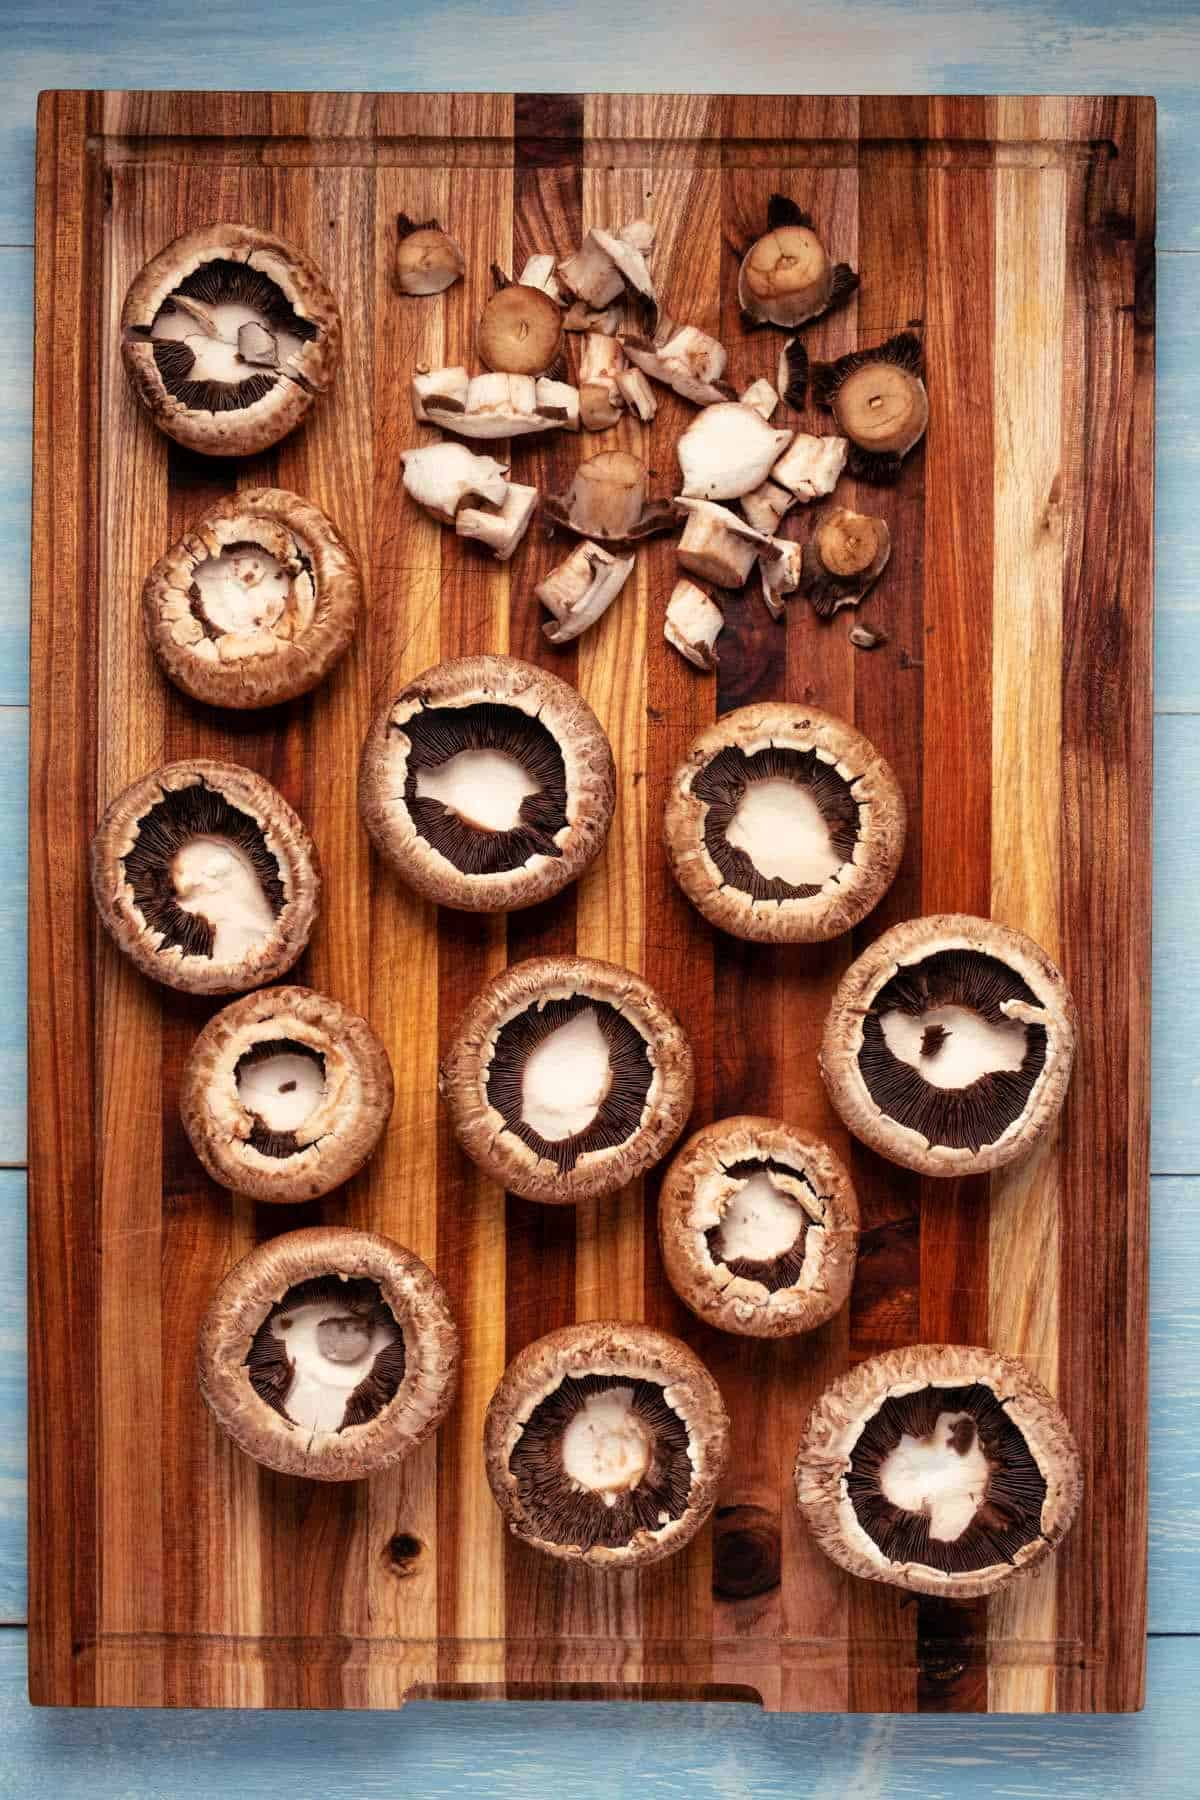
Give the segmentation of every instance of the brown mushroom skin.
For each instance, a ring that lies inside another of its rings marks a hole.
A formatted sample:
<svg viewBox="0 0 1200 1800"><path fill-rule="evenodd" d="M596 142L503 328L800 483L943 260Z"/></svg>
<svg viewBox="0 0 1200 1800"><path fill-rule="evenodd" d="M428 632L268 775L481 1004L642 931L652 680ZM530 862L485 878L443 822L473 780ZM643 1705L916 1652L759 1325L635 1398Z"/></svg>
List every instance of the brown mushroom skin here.
<svg viewBox="0 0 1200 1800"><path fill-rule="evenodd" d="M1077 1033L1077 1012L1063 975L1045 951L1026 934L999 923L963 914L944 914L905 922L888 930L850 965L835 993L824 1028L818 1063L830 1100L852 1134L894 1163L929 1176L954 1177L988 1172L1029 1154L1055 1125L1069 1086ZM899 968L948 949L963 949L1000 960L1026 982L1046 1006L1047 1057L1022 1113L997 1140L973 1150L935 1144L882 1113L867 1088L857 1061L863 1040L863 1022L876 995Z"/></svg>
<svg viewBox="0 0 1200 1800"><path fill-rule="evenodd" d="M709 1518L728 1467L730 1451L729 1420L719 1388L704 1365L680 1340L641 1324L599 1321L562 1327L529 1345L509 1364L489 1404L484 1427L484 1463L494 1497L514 1536L531 1548L570 1563L613 1572L660 1561L687 1545ZM672 1408L687 1424L694 1471L686 1512L657 1531L639 1531L626 1546L595 1546L587 1550L540 1536L525 1508L509 1463L525 1421L535 1406L568 1376L607 1374L652 1380L669 1392Z"/></svg>
<svg viewBox="0 0 1200 1800"><path fill-rule="evenodd" d="M822 1551L850 1574L946 1599L963 1600L982 1597L1036 1566L1065 1537L1077 1510L1083 1483L1079 1454L1069 1425L1049 1393L1023 1361L981 1348L937 1344L914 1346L882 1354L860 1364L834 1382L814 1404L801 1437L795 1467L797 1506ZM845 1489L845 1473L864 1420L876 1412L890 1393L910 1392L927 1384L950 1387L975 1383L992 1388L1021 1434L1048 1487L1042 1506L1040 1533L1018 1552L1013 1563L998 1563L979 1570L948 1573L921 1563L890 1563L858 1523Z"/></svg>
<svg viewBox="0 0 1200 1800"><path fill-rule="evenodd" d="M658 1213L659 1243L666 1273L677 1295L701 1320L717 1329L742 1336L773 1338L797 1335L820 1327L839 1311L848 1298L856 1264L859 1230L858 1202L846 1168L828 1145L775 1118L739 1115L713 1122L692 1135L674 1157L661 1188ZM769 1294L757 1283L750 1285L737 1278L722 1284L702 1233L690 1222L701 1182L720 1178L722 1169L757 1161L774 1161L790 1172L803 1173L823 1202L826 1220L820 1228L820 1261L811 1285L799 1283Z"/></svg>
<svg viewBox="0 0 1200 1800"><path fill-rule="evenodd" d="M180 1084L180 1114L191 1145L210 1177L221 1186L264 1203L294 1203L319 1198L353 1178L373 1154L393 1109L393 1074L385 1048L366 1020L333 1000L304 987L275 987L244 997L218 1012L200 1032L186 1060ZM304 1122L302 1147L286 1159L260 1155L249 1143L254 1116L238 1099L236 1073L241 1054L253 1043L276 1039L296 1042L322 1056L325 1091L312 1116Z"/></svg>
<svg viewBox="0 0 1200 1800"><path fill-rule="evenodd" d="M242 711L278 704L308 693L324 679L346 651L357 625L363 593L359 563L331 520L313 504L286 489L254 488L229 496L196 520L151 569L142 591L142 617L147 639L164 674L183 692L205 703ZM285 562L297 548L310 564L315 597L314 614L307 628L294 638L271 634L269 643L235 656L204 659L179 640L168 613L172 601L188 590L196 564L229 548L231 523L244 520L259 533L258 541Z"/></svg>
<svg viewBox="0 0 1200 1800"><path fill-rule="evenodd" d="M460 1360L459 1333L445 1293L431 1270L411 1251L381 1234L342 1227L315 1227L288 1233L258 1245L224 1277L209 1306L200 1330L197 1365L200 1392L220 1427L247 1456L281 1473L326 1482L358 1480L399 1463L435 1431L454 1401ZM332 1273L374 1281L401 1329L405 1349L405 1373L396 1394L372 1419L342 1431L312 1433L299 1428L263 1402L250 1383L245 1363L256 1333L275 1304L303 1281Z"/></svg>
<svg viewBox="0 0 1200 1800"><path fill-rule="evenodd" d="M533 376L542 374L553 364L561 349L562 335L562 310L543 290L513 282L499 290L489 301L480 320L477 340L480 357L488 368L496 372Z"/></svg>
<svg viewBox="0 0 1200 1800"><path fill-rule="evenodd" d="M187 233L165 246L141 269L127 292L121 314L121 351L127 374L138 397L158 428L187 448L213 456L249 456L272 446L294 429L332 382L340 356L342 328L338 306L318 266L305 251L272 233L244 224L216 222ZM296 314L315 328L294 359L296 377L282 374L268 394L248 407L217 413L190 409L167 391L156 363L149 331L162 304L188 275L207 261L219 259L248 263L274 281Z"/></svg>

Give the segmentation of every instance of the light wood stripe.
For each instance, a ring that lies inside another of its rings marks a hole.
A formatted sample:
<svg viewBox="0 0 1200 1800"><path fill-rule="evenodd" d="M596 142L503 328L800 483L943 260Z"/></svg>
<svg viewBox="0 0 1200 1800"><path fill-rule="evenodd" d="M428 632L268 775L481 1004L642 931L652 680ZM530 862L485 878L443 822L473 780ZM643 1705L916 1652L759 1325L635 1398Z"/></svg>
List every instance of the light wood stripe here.
<svg viewBox="0 0 1200 1800"><path fill-rule="evenodd" d="M995 471L992 757L992 917L1029 932L1055 959L1060 955L1060 767L1063 545L1061 424L1067 184L1066 172L1048 169L1036 175L1005 167L995 172L996 214L994 375ZM1059 1328L1058 1283L1029 1274L1058 1268L1059 1206L1057 1144L1051 1141L1031 1160L991 1178L989 1322L992 1347L1022 1356L1053 1392L1057 1386ZM993 1711L1054 1710L1053 1651L1013 1663L1012 1646L1054 1646L1057 1609L1053 1578L1017 1582L990 1603L989 1634L995 1659L989 1672L989 1706ZM997 137L1061 136L1066 126L1060 102L1001 99L997 104Z"/></svg>

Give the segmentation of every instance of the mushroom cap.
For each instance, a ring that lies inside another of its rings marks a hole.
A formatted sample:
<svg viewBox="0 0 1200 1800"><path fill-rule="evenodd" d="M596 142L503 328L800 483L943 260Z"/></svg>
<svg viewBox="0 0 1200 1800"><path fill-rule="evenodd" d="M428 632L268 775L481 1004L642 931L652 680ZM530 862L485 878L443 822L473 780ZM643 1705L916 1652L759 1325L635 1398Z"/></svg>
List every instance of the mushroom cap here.
<svg viewBox="0 0 1200 1800"><path fill-rule="evenodd" d="M418 676L375 716L362 753L359 776L359 804L364 823L376 847L407 884L428 899L459 910L489 912L519 909L545 900L580 876L604 847L615 802L615 767L610 745L596 717L579 693L557 676L511 657L487 655L444 661ZM565 825L553 836L558 855L532 853L519 867L490 874L466 873L420 834L405 797L412 743L404 728L415 716L438 708L459 709L482 704L502 705L537 721L554 739L562 756L566 783Z"/></svg>
<svg viewBox="0 0 1200 1800"><path fill-rule="evenodd" d="M332 381L340 355L342 328L337 304L318 266L305 251L272 233L241 223L216 222L181 235L163 248L139 271L126 294L121 317L121 347L126 370L136 393L158 427L185 447L210 456L249 456L269 447L293 430ZM224 412L191 409L168 391L156 362L149 331L162 305L194 270L215 259L243 263L272 280L297 316L313 327L313 334L291 358L295 373L281 373L268 393L251 405Z"/></svg>
<svg viewBox="0 0 1200 1800"><path fill-rule="evenodd" d="M943 914L906 921L885 932L849 966L836 991L825 1024L819 1058L820 1070L831 1101L852 1134L893 1162L929 1176L962 1176L990 1171L1028 1153L1052 1127L1061 1108L1071 1074L1077 1027L1076 1009L1062 974L1044 950L1023 932L994 921L963 914ZM997 1139L976 1149L931 1143L925 1136L883 1113L867 1087L859 1063L865 1020L878 993L899 970L952 950L968 950L1006 964L1038 997L1042 1010L1036 1020L1046 1031L1046 1057L1022 1111Z"/></svg>
<svg viewBox="0 0 1200 1800"><path fill-rule="evenodd" d="M200 1032L187 1058L181 1079L180 1111L192 1148L214 1181L231 1190L263 1202L298 1202L320 1197L352 1178L372 1154L391 1114L394 1094L392 1071L386 1050L365 1019L328 997L298 985L252 993L221 1010ZM239 1093L238 1070L241 1059L257 1045L299 1044L322 1060L324 1089L312 1112L295 1128L296 1148L292 1154L272 1155L254 1143L257 1118Z"/></svg>
<svg viewBox="0 0 1200 1800"><path fill-rule="evenodd" d="M700 1319L720 1330L747 1336L770 1338L794 1335L819 1327L841 1309L849 1293L855 1269L859 1231L859 1206L848 1172L829 1145L778 1119L739 1115L705 1126L687 1141L671 1163L660 1192L658 1219L660 1247L666 1272L674 1290ZM790 1172L811 1191L813 1230L806 1234L803 1271L794 1284L771 1291L760 1282L735 1275L713 1255L707 1236L720 1221L722 1207L738 1183L727 1172L740 1164L771 1162Z"/></svg>
<svg viewBox="0 0 1200 1800"><path fill-rule="evenodd" d="M488 1405L484 1430L485 1464L493 1495L513 1534L532 1548L561 1559L601 1569L620 1570L659 1561L683 1547L697 1533L712 1511L730 1456L729 1420L719 1388L702 1362L681 1340L642 1324L600 1321L565 1326L529 1344L508 1366ZM650 1381L664 1388L666 1401L687 1427L693 1473L686 1511L655 1531L638 1531L626 1546L594 1546L587 1550L541 1536L524 1503L510 1465L511 1455L533 1410L567 1378L590 1374L622 1376Z"/></svg>
<svg viewBox="0 0 1200 1800"><path fill-rule="evenodd" d="M852 928L876 905L891 884L903 853L906 827L905 799L890 765L868 739L847 722L804 704L762 702L734 710L698 734L673 776L665 809L664 838L672 873L686 895L710 923L735 936L757 942L824 942ZM847 783L858 808L858 826L852 856L814 894L803 897L757 899L729 883L706 846L705 833L709 804L694 791L696 782L716 756L732 747L748 758L768 749L813 752Z"/></svg>
<svg viewBox="0 0 1200 1800"><path fill-rule="evenodd" d="M480 357L490 370L530 376L542 374L553 362L561 346L563 313L561 307L542 289L513 282L496 292L488 302L480 319L477 340Z"/></svg>
<svg viewBox="0 0 1200 1800"><path fill-rule="evenodd" d="M293 1231L258 1245L223 1278L207 1310L200 1331L197 1371L201 1393L223 1431L252 1459L280 1472L320 1481L354 1481L399 1463L437 1428L454 1399L459 1369L459 1334L444 1291L429 1267L411 1251L379 1233L341 1227L320 1227ZM402 1332L406 1367L398 1390L373 1418L342 1430L310 1432L295 1425L266 1404L251 1384L245 1362L257 1332L274 1305L301 1282L326 1274L374 1281Z"/></svg>
<svg viewBox="0 0 1200 1800"><path fill-rule="evenodd" d="M798 224L785 224L764 234L751 245L740 266L738 285L739 304L751 317L788 327L796 325L824 310L832 292L833 270L827 251L814 230Z"/></svg>
<svg viewBox="0 0 1200 1800"><path fill-rule="evenodd" d="M155 563L142 589L142 614L147 637L164 674L178 687L198 700L238 710L269 706L300 696L316 686L345 652L357 623L363 588L358 563L331 520L317 507L294 493L278 488L254 488L231 495L211 508ZM246 542L259 546L280 563L290 577L290 603L274 626L214 636L193 610L195 568Z"/></svg>
<svg viewBox="0 0 1200 1800"><path fill-rule="evenodd" d="M303 953L319 912L321 884L316 850L303 823L278 790L260 776L241 765L206 759L185 759L165 765L140 778L115 797L101 819L91 844L90 867L94 899L102 921L117 945L147 977L178 990L206 994L240 993L263 985L287 973ZM125 871L125 859L138 841L140 823L152 809L171 796L196 786L213 790L256 826L276 865L284 899L273 930L238 962L214 962L210 955L189 953L179 946L164 946L164 934L148 922Z"/></svg>
<svg viewBox="0 0 1200 1800"><path fill-rule="evenodd" d="M904 453L922 436L928 420L928 397L921 376L891 361L868 361L847 375L833 400L833 414L844 433L862 447L871 451Z"/></svg>
<svg viewBox="0 0 1200 1800"><path fill-rule="evenodd" d="M605 1196L630 1183L663 1157L679 1137L690 1113L694 1089L694 1064L691 1046L675 1016L640 975L607 962L571 956L544 956L517 963L491 979L472 1000L459 1021L439 1071L439 1087L461 1147L489 1176L523 1198L562 1205ZM515 1017L552 999L568 999L580 992L611 1007L634 1029L643 1042L652 1073L637 1128L618 1144L584 1152L566 1172L514 1133L490 1098L488 1079L500 1030Z"/></svg>
<svg viewBox="0 0 1200 1800"><path fill-rule="evenodd" d="M1036 1565L1064 1537L1074 1517L1082 1490L1082 1471L1073 1433L1052 1397L1023 1361L981 1348L935 1344L902 1348L866 1360L836 1380L813 1405L802 1436L794 1470L798 1506L823 1552L851 1574L939 1597L965 1599L983 1596ZM988 1387L1003 1401L1005 1413L1020 1431L1046 1485L1039 1532L1012 1560L965 1572L944 1572L927 1564L891 1562L860 1524L845 1486L850 1458L864 1425L890 1396L909 1394L931 1386L953 1388L976 1384Z"/></svg>

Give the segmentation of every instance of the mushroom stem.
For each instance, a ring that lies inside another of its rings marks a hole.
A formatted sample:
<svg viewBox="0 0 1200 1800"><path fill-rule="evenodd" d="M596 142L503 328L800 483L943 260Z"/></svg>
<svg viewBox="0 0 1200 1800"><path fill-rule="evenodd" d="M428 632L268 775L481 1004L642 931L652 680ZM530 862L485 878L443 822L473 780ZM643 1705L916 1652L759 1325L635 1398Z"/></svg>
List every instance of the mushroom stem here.
<svg viewBox="0 0 1200 1800"><path fill-rule="evenodd" d="M773 561L779 554L774 540L753 528L728 509L710 501L679 497L674 503L677 510L687 514L687 524L677 547L680 566L722 588L740 588L744 586L758 554Z"/></svg>
<svg viewBox="0 0 1200 1800"><path fill-rule="evenodd" d="M627 365L619 342L616 338L596 333L590 333L584 338L581 351L579 383L581 420L585 429L595 431L607 429L617 422L623 410L623 396L619 387L619 376Z"/></svg>

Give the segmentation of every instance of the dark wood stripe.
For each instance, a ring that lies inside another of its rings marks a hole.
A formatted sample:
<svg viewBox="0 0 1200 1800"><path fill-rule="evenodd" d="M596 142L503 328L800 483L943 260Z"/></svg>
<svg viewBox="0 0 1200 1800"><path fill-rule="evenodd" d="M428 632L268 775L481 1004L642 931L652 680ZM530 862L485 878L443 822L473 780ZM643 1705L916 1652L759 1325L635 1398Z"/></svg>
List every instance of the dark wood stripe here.
<svg viewBox="0 0 1200 1800"><path fill-rule="evenodd" d="M584 115L584 96L577 94L530 93L514 95L514 124L513 147L515 168L523 170L561 166L578 170L582 160L582 142Z"/></svg>
<svg viewBox="0 0 1200 1800"><path fill-rule="evenodd" d="M1150 804L1148 588L1153 531L1148 507L1151 445L1153 316L1145 286L1154 233L1147 170L1152 160L1153 104L1124 99L1076 102L1092 136L1117 148L1074 172L1068 228L1065 330L1072 347L1063 397L1064 477L1070 494L1064 564L1062 813L1063 961L1080 1019L1079 1052L1061 1129L1060 1400L1085 1446L1085 1490L1079 1518L1058 1555L1060 1637L1079 1646L1079 1663L1059 1672L1058 1704L1065 1709L1108 1710L1137 1705L1144 1652L1146 1277L1146 893Z"/></svg>

